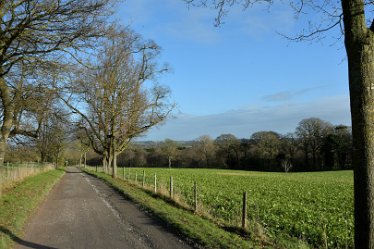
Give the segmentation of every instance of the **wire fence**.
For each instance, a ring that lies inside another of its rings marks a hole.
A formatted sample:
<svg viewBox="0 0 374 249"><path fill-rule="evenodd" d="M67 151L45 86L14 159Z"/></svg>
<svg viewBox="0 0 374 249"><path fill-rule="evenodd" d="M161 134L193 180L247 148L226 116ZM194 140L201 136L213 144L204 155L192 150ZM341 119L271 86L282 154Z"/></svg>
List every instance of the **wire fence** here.
<svg viewBox="0 0 374 249"><path fill-rule="evenodd" d="M27 177L43 172L47 171L54 168L55 167L51 164L39 163L24 163L20 164L16 163L17 164L11 163L5 163L2 165L0 165L0 197L4 191L15 183L21 181Z"/></svg>
<svg viewBox="0 0 374 249"><path fill-rule="evenodd" d="M249 220L253 220L255 215L248 214L247 193L243 192L237 193L238 195L243 196L238 203L235 203L235 211L229 214L224 217L208 207L204 205L204 201L202 198L206 193L201 189L202 185L199 181L192 181L188 186L180 187L184 185L172 176L167 177L158 175L155 173L151 173L135 168L126 168L120 167L117 172L117 177L122 179L155 194L168 198L178 205L208 218L216 220L220 223L224 222L229 226L235 227L244 231L248 229ZM97 172L110 174L112 172L104 172L103 166L86 166L87 169Z"/></svg>
<svg viewBox="0 0 374 249"><path fill-rule="evenodd" d="M213 221L224 228L237 233L252 234L271 236L278 233L278 229L295 237L301 238L301 241L306 241L317 248L327 244L329 248L353 248L353 228L350 211L341 218L342 212L330 212L326 214L321 211L319 205L313 207L309 209L302 205L300 201L308 199L302 194L296 196L291 194L287 195L278 191L279 186L268 190L269 186L256 181L258 185L255 189L239 188L231 189L230 185L212 184L198 176L188 177L182 177L175 174L150 169L132 168L119 167L117 173L117 177L122 179L159 196L166 198L184 208L188 209ZM323 197L327 193L316 191L322 199L313 198L313 202L322 205L327 201ZM87 166L88 169L98 172L111 173L104 171L102 166ZM309 194L311 189L306 185ZM293 189L292 185L286 190ZM290 191L295 194L299 191ZM326 206L326 210L332 207Z"/></svg>

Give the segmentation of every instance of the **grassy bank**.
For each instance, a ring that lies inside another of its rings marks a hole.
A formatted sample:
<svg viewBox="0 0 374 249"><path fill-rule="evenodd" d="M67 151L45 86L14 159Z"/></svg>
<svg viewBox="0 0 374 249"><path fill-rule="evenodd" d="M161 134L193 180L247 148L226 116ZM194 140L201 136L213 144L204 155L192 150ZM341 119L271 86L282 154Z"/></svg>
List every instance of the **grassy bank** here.
<svg viewBox="0 0 374 249"><path fill-rule="evenodd" d="M18 164L10 164L8 163L0 165L0 198L2 194L2 192L6 192L7 189L17 184L17 182L21 182L24 179L30 176L36 175L40 173L48 171L54 168L55 167L51 164L38 163Z"/></svg>
<svg viewBox="0 0 374 249"><path fill-rule="evenodd" d="M22 228L30 215L31 215L52 188L64 174L64 170L52 170L33 176L29 177L13 186L4 193L3 194L0 199L0 248L6 249L11 248L15 241L19 240L22 232Z"/></svg>
<svg viewBox="0 0 374 249"><path fill-rule="evenodd" d="M129 198L138 203L144 208L152 213L152 214L166 222L172 229L199 245L206 248L305 248L306 246L303 242L289 238L275 242L267 238L262 237L261 232L257 233L256 232L239 235L226 229L226 230L207 219L195 214L187 208L183 208L166 197L155 195L150 191L141 189L139 186L120 179L112 179L110 176L103 173L96 173L93 171L86 171L108 182L109 184Z"/></svg>

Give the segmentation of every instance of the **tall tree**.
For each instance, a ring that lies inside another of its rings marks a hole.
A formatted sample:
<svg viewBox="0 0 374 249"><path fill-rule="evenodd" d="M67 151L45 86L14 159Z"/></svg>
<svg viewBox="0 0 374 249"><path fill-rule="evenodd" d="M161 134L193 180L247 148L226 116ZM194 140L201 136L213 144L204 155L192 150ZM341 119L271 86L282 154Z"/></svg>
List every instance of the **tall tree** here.
<svg viewBox="0 0 374 249"><path fill-rule="evenodd" d="M68 125L70 122L68 114L64 113L54 113L46 112L46 115L41 123L35 142L36 147L40 154L40 158L41 162L53 162L57 166L62 160L62 155L65 148L67 142L68 130Z"/></svg>
<svg viewBox="0 0 374 249"><path fill-rule="evenodd" d="M374 111L374 73L374 20L372 16L373 0L352 0L330 1L304 0L289 0L297 14L311 13L310 26L306 33L302 32L296 39L307 39L315 37L324 32L339 27L343 32L348 61L349 84L352 126L353 146L354 183L355 221L355 248L374 248ZM215 23L220 23L228 8L236 4L242 5L245 9L256 3L270 3L274 1L264 0L183 0L188 3L206 6L211 5L219 11Z"/></svg>
<svg viewBox="0 0 374 249"><path fill-rule="evenodd" d="M177 155L178 149L178 144L174 141L170 139L165 139L161 146L161 149L163 153L167 156L168 162L168 167L171 168L172 164L172 160L175 160Z"/></svg>
<svg viewBox="0 0 374 249"><path fill-rule="evenodd" d="M204 136L200 136L195 143L195 147L197 147L197 149L205 162L205 166L207 167L211 167L214 156L215 155L216 147L213 140L207 135L202 135Z"/></svg>
<svg viewBox="0 0 374 249"><path fill-rule="evenodd" d="M145 41L138 35L130 30L119 27L112 27L111 35L103 39L101 47L89 66L77 71L70 90L72 95L62 96L63 101L81 118L80 127L85 130L93 150L103 156L103 163L113 167L112 176L116 178L117 164L117 155L126 149L132 139L142 134L152 127L164 121L173 108L173 103L169 102L169 90L165 87L158 85L155 79L167 69L157 65L157 57L159 53L159 47L152 41Z"/></svg>
<svg viewBox="0 0 374 249"><path fill-rule="evenodd" d="M7 139L13 134L21 134L28 135L29 131L21 129L18 110L19 96L24 96L25 88L18 85L14 88L14 75L22 75L21 80L31 76L29 84L39 82L36 76L29 73L37 69L54 67L59 62L65 62L70 58L76 58L78 53L91 46L93 40L103 34L103 27L112 6L112 0L82 0L78 1L66 0L0 0L0 100L1 104L0 135L0 163L4 161ZM33 132L33 136L37 133Z"/></svg>
<svg viewBox="0 0 374 249"><path fill-rule="evenodd" d="M217 147L217 152L223 160L223 162L227 167L234 168L238 167L240 162L239 154L239 150L240 142L234 135L230 134L222 134L216 138L214 142Z"/></svg>
<svg viewBox="0 0 374 249"><path fill-rule="evenodd" d="M254 148L255 154L265 161L268 167L271 166L272 162L274 162L279 153L281 143L280 136L278 133L271 131L260 131L252 134L251 139L254 143Z"/></svg>
<svg viewBox="0 0 374 249"><path fill-rule="evenodd" d="M333 134L333 126L329 123L318 118L307 118L309 119L304 119L300 121L296 129L296 134L301 141L303 148L307 167L311 167L308 169L319 169L320 163L319 157L322 144L325 137L329 134ZM312 165L310 165L309 158L310 153L312 157Z"/></svg>

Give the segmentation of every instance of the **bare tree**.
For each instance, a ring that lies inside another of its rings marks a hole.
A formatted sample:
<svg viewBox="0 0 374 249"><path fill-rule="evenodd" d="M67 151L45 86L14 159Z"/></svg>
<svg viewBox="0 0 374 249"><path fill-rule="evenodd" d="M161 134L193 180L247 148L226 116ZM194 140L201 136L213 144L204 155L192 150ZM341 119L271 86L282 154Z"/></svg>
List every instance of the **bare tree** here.
<svg viewBox="0 0 374 249"><path fill-rule="evenodd" d="M55 66L59 62L65 62L70 58L77 58L77 54L91 45L89 41L103 34L103 27L106 21L105 17L110 14L113 0L82 0L78 1L66 0L0 0L0 83L1 117L0 124L1 128L0 139L0 163L3 162L7 139L13 134L34 135L38 132L21 129L18 109L20 96L24 96L26 88L21 85L17 84L15 89L14 79L15 75L21 75L17 81L21 82L30 77L29 85L39 82L36 76L31 73L34 69L50 68Z"/></svg>
<svg viewBox="0 0 374 249"><path fill-rule="evenodd" d="M52 162L56 165L61 164L63 153L67 143L68 127L69 122L70 124L69 115L65 113L55 113L47 112L46 115L42 121L36 138L35 139L35 143L36 147L40 154L40 158L41 162Z"/></svg>
<svg viewBox="0 0 374 249"><path fill-rule="evenodd" d="M165 139L161 146L161 151L167 156L168 160L168 167L171 168L172 164L172 160L175 160L177 155L178 149L178 144L174 141L170 139Z"/></svg>
<svg viewBox="0 0 374 249"><path fill-rule="evenodd" d="M173 108L173 104L169 102L169 90L155 83L156 77L167 69L163 67L158 67L156 61L160 48L152 41L145 41L139 36L130 30L122 30L118 26L116 31L112 30L112 35L104 39L102 48L98 50L98 57L94 58L90 66L78 71L71 88L71 95L65 95L62 100L81 118L80 127L84 129L94 151L103 155L103 166L113 167L112 176L116 178L117 164L117 155L126 149L132 139L142 134L152 127L164 121ZM153 85L149 84L153 81Z"/></svg>
<svg viewBox="0 0 374 249"><path fill-rule="evenodd" d="M279 154L281 142L280 137L280 135L275 132L271 131L259 131L261 132L256 132L252 134L251 139L254 143L254 150L257 156L266 161L269 166L271 165L272 161L274 161L278 154Z"/></svg>
<svg viewBox="0 0 374 249"><path fill-rule="evenodd" d="M280 153L284 156L280 158L283 169L286 170L286 166L288 169L289 167L288 172L293 166L293 165L298 148L299 144L295 134L293 133L286 133L288 134L282 136L281 139L281 144ZM287 163L286 164L285 167L283 167L283 162Z"/></svg>
<svg viewBox="0 0 374 249"><path fill-rule="evenodd" d="M234 168L239 166L240 161L239 154L239 150L240 142L234 135L230 134L222 134L215 139L215 144L217 147L217 151L221 158L223 159L223 163L227 166L231 168Z"/></svg>
<svg viewBox="0 0 374 249"><path fill-rule="evenodd" d="M202 155L206 165L206 167L210 167L215 154L216 148L216 147L213 140L207 135L202 135L204 136L199 137L196 142L195 145L200 155Z"/></svg>
<svg viewBox="0 0 374 249"><path fill-rule="evenodd" d="M324 139L327 135L333 133L333 126L329 123L318 118L310 118L300 121L296 129L296 134L299 138L303 147L306 164L308 166L310 166L309 159L309 153L312 157L312 168L318 168L319 162L318 154L320 154L320 150Z"/></svg>

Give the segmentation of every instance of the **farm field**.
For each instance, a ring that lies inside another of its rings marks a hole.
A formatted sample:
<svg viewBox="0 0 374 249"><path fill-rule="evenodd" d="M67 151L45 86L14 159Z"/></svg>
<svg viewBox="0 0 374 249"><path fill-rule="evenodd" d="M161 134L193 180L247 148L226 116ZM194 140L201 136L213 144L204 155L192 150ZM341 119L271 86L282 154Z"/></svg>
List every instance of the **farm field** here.
<svg viewBox="0 0 374 249"><path fill-rule="evenodd" d="M271 239L275 240L279 237L296 237L306 242L314 248L353 248L353 171L345 171L302 173L280 173L258 172L206 169L176 169L154 168L125 168L126 179L135 182L141 186L143 174L145 172L145 184L151 188L154 184L154 174L157 174L157 190L167 194L170 176L173 177L175 196L188 205L193 206L193 189L194 181L197 181L199 211L221 226L228 228L239 228L241 224L241 216L243 192L246 191L248 196L248 229ZM119 175L123 177L123 169L119 169Z"/></svg>

